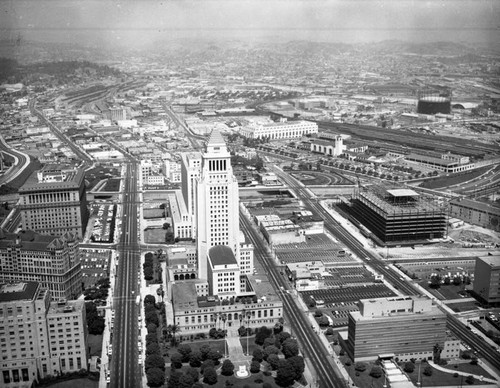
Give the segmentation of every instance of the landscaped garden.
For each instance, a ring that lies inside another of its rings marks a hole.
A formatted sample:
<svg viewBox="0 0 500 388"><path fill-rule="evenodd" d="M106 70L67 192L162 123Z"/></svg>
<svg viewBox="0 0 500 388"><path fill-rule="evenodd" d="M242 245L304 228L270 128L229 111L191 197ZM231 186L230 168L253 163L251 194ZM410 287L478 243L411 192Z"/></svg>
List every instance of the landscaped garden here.
<svg viewBox="0 0 500 388"><path fill-rule="evenodd" d="M240 327L241 342L245 344L244 351L246 351L246 340L253 358L249 361L235 360L236 366L230 359L224 359L225 348L225 330L212 329L208 335L212 338L220 338L198 341L184 342L170 348L166 360L170 363L170 367L167 371L168 381L167 387L175 388L187 386L196 388L205 386L218 387L238 387L242 388L259 387L267 388L282 387L287 387L298 381L305 384L302 374L305 368L304 360L300 355L297 341L288 333L283 331L283 324L278 324L272 329L263 326L255 331L255 335L251 335L245 327ZM236 375L237 366L242 364L243 362L249 370L249 375L240 377ZM152 373L148 370L156 366L150 364L146 358L147 376ZM168 332L166 336L171 337L173 345L176 341L172 332ZM148 353L148 344L145 352Z"/></svg>

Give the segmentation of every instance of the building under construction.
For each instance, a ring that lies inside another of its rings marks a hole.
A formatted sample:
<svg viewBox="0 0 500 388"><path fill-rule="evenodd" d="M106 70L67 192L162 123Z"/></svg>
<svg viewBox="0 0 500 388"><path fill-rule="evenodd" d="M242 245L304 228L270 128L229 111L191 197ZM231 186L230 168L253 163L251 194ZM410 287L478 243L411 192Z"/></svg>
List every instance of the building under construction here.
<svg viewBox="0 0 500 388"><path fill-rule="evenodd" d="M356 217L364 226L370 230L376 240L386 245L398 244L399 245L421 243L433 239L446 237L447 223L447 213L445 207L441 207L434 204L427 198L410 189L387 189L379 185L366 190L359 191L354 197L352 209Z"/></svg>

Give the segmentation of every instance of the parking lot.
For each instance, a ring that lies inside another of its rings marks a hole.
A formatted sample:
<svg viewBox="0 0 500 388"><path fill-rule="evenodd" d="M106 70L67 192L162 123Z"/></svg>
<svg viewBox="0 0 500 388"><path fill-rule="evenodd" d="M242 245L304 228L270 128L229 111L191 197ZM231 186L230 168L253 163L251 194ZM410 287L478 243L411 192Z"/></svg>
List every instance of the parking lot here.
<svg viewBox="0 0 500 388"><path fill-rule="evenodd" d="M109 277L109 265L111 257L111 250L103 249L81 248L81 257L82 277L85 289L95 284L99 280Z"/></svg>
<svg viewBox="0 0 500 388"><path fill-rule="evenodd" d="M91 216L89 221L88 228L91 228L90 240L97 242L112 242L112 238L113 224L115 221L115 205L111 203L98 203L93 205L92 204Z"/></svg>

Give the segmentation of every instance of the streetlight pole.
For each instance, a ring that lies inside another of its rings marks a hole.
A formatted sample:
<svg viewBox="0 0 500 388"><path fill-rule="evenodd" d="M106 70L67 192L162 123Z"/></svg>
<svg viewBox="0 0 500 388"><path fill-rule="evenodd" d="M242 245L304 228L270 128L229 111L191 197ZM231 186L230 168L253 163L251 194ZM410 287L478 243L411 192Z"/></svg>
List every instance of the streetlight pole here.
<svg viewBox="0 0 500 388"><path fill-rule="evenodd" d="M226 338L227 334L225 329L226 325L227 315L224 313L221 318L223 322L224 332L224 356L226 359L227 355L226 349L227 345L227 341Z"/></svg>
<svg viewBox="0 0 500 388"><path fill-rule="evenodd" d="M247 338L246 337L247 349L247 355L249 355L249 329L250 331L249 323L251 315L251 314L248 310L246 314L247 320L247 328L246 332Z"/></svg>
<svg viewBox="0 0 500 388"><path fill-rule="evenodd" d="M245 314L245 310L243 307L242 311L243 312L239 314L240 328L242 327L242 322L244 322ZM245 331L247 331L247 328L245 328Z"/></svg>

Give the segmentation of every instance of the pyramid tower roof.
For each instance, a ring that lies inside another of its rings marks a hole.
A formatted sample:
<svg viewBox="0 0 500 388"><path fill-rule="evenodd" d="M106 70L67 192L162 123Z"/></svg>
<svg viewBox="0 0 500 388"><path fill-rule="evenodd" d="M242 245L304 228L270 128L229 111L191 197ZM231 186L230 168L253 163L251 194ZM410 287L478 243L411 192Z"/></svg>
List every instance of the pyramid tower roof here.
<svg viewBox="0 0 500 388"><path fill-rule="evenodd" d="M211 133L210 137L207 144L207 147L225 147L226 143L219 130L220 129L214 128Z"/></svg>

